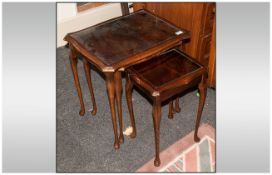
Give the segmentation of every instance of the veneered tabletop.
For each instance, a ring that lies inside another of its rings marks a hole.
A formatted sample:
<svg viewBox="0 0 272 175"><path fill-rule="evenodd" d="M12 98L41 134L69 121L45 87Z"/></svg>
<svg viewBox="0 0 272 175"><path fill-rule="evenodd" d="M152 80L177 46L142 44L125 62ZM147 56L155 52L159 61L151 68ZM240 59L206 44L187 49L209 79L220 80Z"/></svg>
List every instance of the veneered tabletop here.
<svg viewBox="0 0 272 175"><path fill-rule="evenodd" d="M169 22L160 18L145 10L141 10L131 14L109 20L76 32L70 33L65 36L64 40L68 41L70 48L70 55L69 57L74 78L80 102L80 114L82 117L85 113L85 108L79 80L77 68L77 55L80 54L85 58L83 59L85 74L92 97L92 101L94 106L95 103L90 74L90 63L96 66L101 71L104 73L106 80L106 85L111 113L114 135L114 146L117 150L120 146L120 143L123 143L124 139L122 127L122 108L121 104L122 92L122 84L121 69L146 61L158 54L180 45L184 39L188 39L190 37L190 33L183 29L178 28ZM115 108L115 102L116 100L118 114L119 128L119 136L118 138Z"/></svg>
<svg viewBox="0 0 272 175"><path fill-rule="evenodd" d="M130 65L143 59L164 49L168 49L173 45L178 44L181 40L189 38L190 36L189 32L183 29L181 29L158 17L145 10L140 10L129 15L116 18L87 28L80 31L68 34L64 39L71 44L82 54L95 64L103 71L116 71L116 69Z"/></svg>
<svg viewBox="0 0 272 175"><path fill-rule="evenodd" d="M165 53L142 63L133 66L129 68L132 73L139 76L142 80L146 81L149 85L157 89L162 86L166 85L170 82L180 79L197 71L201 69L203 67L202 66L193 61L185 55L182 54L182 53L175 50L171 50L171 51Z"/></svg>

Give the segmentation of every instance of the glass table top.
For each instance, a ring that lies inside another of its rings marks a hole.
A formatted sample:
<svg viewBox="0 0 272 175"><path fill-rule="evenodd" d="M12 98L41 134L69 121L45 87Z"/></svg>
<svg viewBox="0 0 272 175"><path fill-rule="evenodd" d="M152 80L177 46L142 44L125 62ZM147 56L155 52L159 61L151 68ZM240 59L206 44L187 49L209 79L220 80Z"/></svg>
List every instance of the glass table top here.
<svg viewBox="0 0 272 175"><path fill-rule="evenodd" d="M186 30L180 29L158 17L144 10L141 10L134 13L104 22L94 26L89 27L80 31L69 34L68 35L74 39L85 49L90 53L100 59L104 64L108 65L112 65L132 56L139 53L163 43L167 41L175 38L179 35L184 35L189 33Z"/></svg>
<svg viewBox="0 0 272 175"><path fill-rule="evenodd" d="M159 87L170 82L190 74L196 71L201 68L201 66L194 62L185 55L182 54L182 53L175 50L171 50L161 55L155 57L149 60L139 64L133 66L129 68L133 72L143 80L147 82L152 86L155 87Z"/></svg>

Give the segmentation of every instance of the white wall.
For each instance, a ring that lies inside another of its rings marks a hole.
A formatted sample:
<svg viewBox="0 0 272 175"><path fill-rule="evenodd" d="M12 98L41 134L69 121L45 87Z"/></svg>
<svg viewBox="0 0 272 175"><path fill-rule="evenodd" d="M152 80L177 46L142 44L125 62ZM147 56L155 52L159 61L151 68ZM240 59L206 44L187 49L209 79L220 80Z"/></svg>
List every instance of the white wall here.
<svg viewBox="0 0 272 175"><path fill-rule="evenodd" d="M57 3L57 21L60 22L63 20L64 20L71 17L76 16L77 12L76 3Z"/></svg>
<svg viewBox="0 0 272 175"><path fill-rule="evenodd" d="M58 3L57 6L57 47L59 47L65 45L66 43L63 39L67 33L79 30L96 24L107 20L113 18L117 17L122 15L120 3L111 3L100 6L99 7L88 10L81 12L77 12L76 3Z"/></svg>

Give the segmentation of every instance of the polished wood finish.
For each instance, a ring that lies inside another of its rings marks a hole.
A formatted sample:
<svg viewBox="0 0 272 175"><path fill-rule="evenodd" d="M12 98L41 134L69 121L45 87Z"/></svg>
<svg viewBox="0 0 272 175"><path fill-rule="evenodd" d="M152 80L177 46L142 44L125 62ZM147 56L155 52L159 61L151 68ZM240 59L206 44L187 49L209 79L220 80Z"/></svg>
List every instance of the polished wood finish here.
<svg viewBox="0 0 272 175"><path fill-rule="evenodd" d="M122 105L121 101L122 97L122 82L121 71L117 71L116 73L115 71L114 77L115 83L114 81L115 85L115 89L117 104L118 117L120 133L119 136L119 142L122 143L124 142L123 130L121 129L123 128L122 121L122 109L121 105Z"/></svg>
<svg viewBox="0 0 272 175"><path fill-rule="evenodd" d="M175 112L179 113L181 110L180 106L179 105L179 98L176 98L175 103Z"/></svg>
<svg viewBox="0 0 272 175"><path fill-rule="evenodd" d="M200 122L201 118L201 116L205 102L206 95L207 89L207 83L206 85L207 78L207 74L203 74L202 77L202 79L198 86L199 91L200 95L198 110L196 120L194 136L194 141L199 143L200 139L197 135Z"/></svg>
<svg viewBox="0 0 272 175"><path fill-rule="evenodd" d="M215 87L216 82L215 81L216 73L215 69L216 57L216 35L215 37L216 33L216 29L215 22L214 20L213 29L211 43L210 54L209 58L208 73L209 76L208 81L207 83L209 87Z"/></svg>
<svg viewBox="0 0 272 175"><path fill-rule="evenodd" d="M160 96L156 96L154 99L153 106L153 123L154 127L155 141L155 156L154 165L156 166L160 166L161 162L160 161L159 155L160 149L160 129L161 113L161 101Z"/></svg>
<svg viewBox="0 0 272 175"><path fill-rule="evenodd" d="M129 10L128 3L120 3L122 12L122 15L128 15L129 14Z"/></svg>
<svg viewBox="0 0 272 175"><path fill-rule="evenodd" d="M169 119L173 119L175 113L179 113L181 110L179 104L179 98L178 96L175 100L175 106L173 101L172 99L169 103L169 108L168 117Z"/></svg>
<svg viewBox="0 0 272 175"><path fill-rule="evenodd" d="M104 72L113 72L124 67L135 64L135 62L141 61L159 52L162 52L168 49L181 44L181 40L190 38L190 33L186 30L179 28L144 10L140 10L129 15L116 18L82 30L66 35L65 40L73 44L75 48L81 52L83 56L84 56ZM181 31L182 33L178 35L175 33Z"/></svg>
<svg viewBox="0 0 272 175"><path fill-rule="evenodd" d="M95 98L94 94L93 89L91 78L90 69L90 63L85 59L83 59L84 67L85 74L89 89L92 101L93 107L92 111L91 112L92 115L96 115L97 109Z"/></svg>
<svg viewBox="0 0 272 175"><path fill-rule="evenodd" d="M143 3L133 3L133 9L136 10L142 9L146 9L163 18L173 23L179 27L183 28L191 32L191 39L179 48L192 57L196 59L206 67L209 72L215 72L215 66L210 66L210 63L214 65L215 59L210 60L212 53L211 49L212 45L215 45L215 40L212 40L212 37L215 25L215 9L216 11L215 3L201 3L197 2L193 3L192 2L166 3L164 2L160 3L147 2ZM213 73L209 73L208 82L214 82L215 77ZM213 83L208 83L209 86L213 86Z"/></svg>
<svg viewBox="0 0 272 175"><path fill-rule="evenodd" d="M119 149L120 146L118 138L117 125L116 120L115 103L115 89L114 74L112 73L105 73L106 79L106 84L107 90L109 101L111 111L112 121L114 133L114 145L115 149Z"/></svg>
<svg viewBox="0 0 272 175"><path fill-rule="evenodd" d="M194 86L198 85L200 93L200 98L198 111L196 120L194 140L198 141L197 133L205 100L207 86L206 82L207 74L206 68L200 63L181 51L174 49L153 58L153 59L147 61L133 66L127 69L128 77L126 88L127 94L127 98L129 109L130 117L132 121L133 125L132 126L134 131L136 132L135 122L132 105L131 98L131 92L134 85L143 91L153 102L153 120L155 136L155 158L154 165L159 167L160 163L159 153L160 137L161 104L164 101L170 99L169 110L168 118L173 119L173 115L174 111L173 106L173 102L172 98L184 91ZM178 101L176 101L176 111L178 112L181 110L177 108ZM135 135L137 133L132 133Z"/></svg>
<svg viewBox="0 0 272 175"><path fill-rule="evenodd" d="M106 85L111 112L114 135L114 146L117 150L124 141L122 125L122 109L121 104L122 84L120 71L122 71L129 66L146 61L157 55L181 44L183 40L190 38L190 32L187 31L176 26L145 10L141 10L131 14L112 19L76 32L70 33L65 36L64 40L66 40L76 53L82 55L86 61L93 65L106 76ZM85 111L80 86L78 79L75 60L77 56L73 56L71 60L73 66L72 70L75 78L76 86L80 98L81 110ZM117 105L119 128L119 138L118 136L116 111L115 110L115 102ZM136 131L134 122L132 119L132 125ZM90 77L87 72L86 77L90 79ZM129 93L126 87L126 93ZM84 115L84 111L80 114ZM90 87L90 93L92 94L91 89Z"/></svg>
<svg viewBox="0 0 272 175"><path fill-rule="evenodd" d="M77 91L80 103L80 113L79 111L80 116L83 116L85 113L85 108L83 99L82 94L81 88L78 76L77 65L78 62L76 52L74 48L72 47L74 46L69 45L70 47L70 54L69 56L71 67L72 70L75 83L75 84Z"/></svg>
<svg viewBox="0 0 272 175"><path fill-rule="evenodd" d="M169 119L173 119L174 112L173 109L173 102L172 99L169 103L169 108L168 117Z"/></svg>
<svg viewBox="0 0 272 175"><path fill-rule="evenodd" d="M128 108L130 116L131 125L133 129L132 133L130 135L131 138L135 138L136 136L136 128L134 114L132 104L132 91L133 85L129 76L129 74L127 74L126 83L126 96Z"/></svg>

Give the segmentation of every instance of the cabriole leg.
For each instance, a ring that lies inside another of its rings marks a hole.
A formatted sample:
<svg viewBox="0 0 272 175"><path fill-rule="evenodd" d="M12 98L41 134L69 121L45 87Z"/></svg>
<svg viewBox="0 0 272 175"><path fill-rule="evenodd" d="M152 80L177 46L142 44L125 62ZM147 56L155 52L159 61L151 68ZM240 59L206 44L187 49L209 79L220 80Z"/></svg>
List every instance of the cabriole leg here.
<svg viewBox="0 0 272 175"><path fill-rule="evenodd" d="M83 116L85 114L85 110L84 103L82 95L81 88L78 76L77 65L78 60L77 59L76 53L73 47L70 44L70 56L69 56L71 67L72 70L75 83L75 84L77 91L80 103L80 113L79 111L80 116Z"/></svg>
<svg viewBox="0 0 272 175"><path fill-rule="evenodd" d="M92 101L93 107L93 109L91 113L92 115L96 115L97 110L95 98L94 94L93 89L91 78L90 69L90 63L86 60L85 59L83 60L84 64L84 68L85 74L89 89Z"/></svg>
<svg viewBox="0 0 272 175"><path fill-rule="evenodd" d="M153 106L153 121L155 137L155 156L154 165L158 167L159 165L160 167L160 159L159 155L160 151L160 128L161 112L161 103L159 97L156 97Z"/></svg>
<svg viewBox="0 0 272 175"><path fill-rule="evenodd" d="M131 138L135 138L136 136L136 130L135 119L133 110L132 97L132 91L133 85L130 79L129 75L127 75L126 84L126 96L128 108L130 117L131 125L133 129L133 131L131 135L130 136Z"/></svg>
<svg viewBox="0 0 272 175"><path fill-rule="evenodd" d="M114 145L115 149L119 149L120 147L119 141L118 138L117 125L116 121L115 104L115 91L114 76L114 72L108 72L110 73L105 73L106 77L106 84L108 96L111 112L112 121L114 133Z"/></svg>
<svg viewBox="0 0 272 175"><path fill-rule="evenodd" d="M205 102L207 87L206 80L206 76L204 75L203 74L202 79L198 86L199 91L200 95L199 99L199 103L197 115L196 122L195 126L194 139L195 142L199 142L200 140L200 139L197 135L200 122L203 109Z"/></svg>

